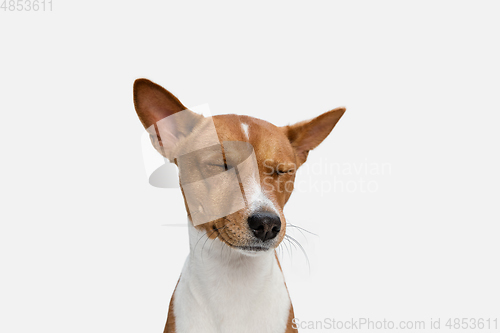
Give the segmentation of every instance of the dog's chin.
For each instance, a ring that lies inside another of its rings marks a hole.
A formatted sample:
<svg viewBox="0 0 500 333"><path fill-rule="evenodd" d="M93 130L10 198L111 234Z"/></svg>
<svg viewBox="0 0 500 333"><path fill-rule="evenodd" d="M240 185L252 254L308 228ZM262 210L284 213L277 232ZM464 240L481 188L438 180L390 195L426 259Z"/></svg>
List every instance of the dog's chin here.
<svg viewBox="0 0 500 333"><path fill-rule="evenodd" d="M218 237L218 240L223 243L234 251L244 255L254 257L262 255L274 250L274 247L270 245L258 244L244 245L236 244L232 244L221 237Z"/></svg>
<svg viewBox="0 0 500 333"><path fill-rule="evenodd" d="M274 248L273 247L253 246L240 246L236 247L233 247L236 251L244 255L254 257L262 255L274 250Z"/></svg>

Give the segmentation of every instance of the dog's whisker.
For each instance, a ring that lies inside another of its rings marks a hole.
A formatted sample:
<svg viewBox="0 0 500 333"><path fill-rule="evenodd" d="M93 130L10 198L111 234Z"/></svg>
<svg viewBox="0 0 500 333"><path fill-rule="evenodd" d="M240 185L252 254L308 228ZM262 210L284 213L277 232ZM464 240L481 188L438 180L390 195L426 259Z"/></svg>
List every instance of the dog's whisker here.
<svg viewBox="0 0 500 333"><path fill-rule="evenodd" d="M218 231L217 237L215 238L220 238L221 234L220 236L220 231L224 230L227 226L228 225L224 225L223 227L213 230L215 231L213 232ZM211 252L212 247L214 243L213 241L209 248L208 252ZM221 242L225 244L222 240L221 238Z"/></svg>
<svg viewBox="0 0 500 333"><path fill-rule="evenodd" d="M208 236L205 232L205 234L202 234L198 239L193 249L193 253L195 253L198 243L205 237L209 237Z"/></svg>
<svg viewBox="0 0 500 333"><path fill-rule="evenodd" d="M195 251L197 246L200 241L201 240L205 237L208 237L207 233L205 233L200 236L195 244L195 247L194 245L193 251Z"/></svg>
<svg viewBox="0 0 500 333"><path fill-rule="evenodd" d="M222 256L223 249L228 246L227 245L221 238L221 241L223 245L221 247L221 251L220 255ZM208 250L211 251L211 247L213 246L213 242ZM227 226L226 224L221 230L224 230ZM218 233L217 238L221 237L220 233Z"/></svg>
<svg viewBox="0 0 500 333"><path fill-rule="evenodd" d="M285 235L286 238L293 243L294 243L300 248L306 259L308 265L309 271L310 273L310 262L308 258L308 256L305 250L301 244L296 239L289 235Z"/></svg>
<svg viewBox="0 0 500 333"><path fill-rule="evenodd" d="M291 237L287 235L287 236L286 240L290 243L288 244L292 244L290 245L292 246L297 250L298 250L297 246L293 243L291 241L289 237Z"/></svg>
<svg viewBox="0 0 500 333"><path fill-rule="evenodd" d="M210 236L206 233L205 233L201 235L198 239L193 249L193 251L195 251L197 246L200 241L201 240L205 237L209 237Z"/></svg>
<svg viewBox="0 0 500 333"><path fill-rule="evenodd" d="M212 232L208 235L206 234L207 239L205 241L204 245L202 247L202 252L203 250L205 245L212 235L219 230L224 228L226 226L219 228L213 228Z"/></svg>
<svg viewBox="0 0 500 333"><path fill-rule="evenodd" d="M317 237L318 237L320 236L316 234L311 232L308 230L304 228L298 226L291 223L287 223L287 227L290 226L290 227L298 229L300 231L304 231L308 233Z"/></svg>
<svg viewBox="0 0 500 333"><path fill-rule="evenodd" d="M206 244L212 235L214 233L225 228L226 226L225 224L223 227L219 228L214 228L212 232L207 237L207 238L204 243L201 250L201 258L203 262L203 251Z"/></svg>
<svg viewBox="0 0 500 333"><path fill-rule="evenodd" d="M278 245L277 251L278 255L280 258L281 259L283 259L283 249L281 245L281 243L279 247Z"/></svg>
<svg viewBox="0 0 500 333"><path fill-rule="evenodd" d="M286 234L285 237L283 240L287 241L285 242L282 242L283 246L285 246L287 250L290 260L292 260L292 254L289 247L288 246L286 242L289 242L288 238L287 240L286 238Z"/></svg>
<svg viewBox="0 0 500 333"><path fill-rule="evenodd" d="M297 229L301 234L305 240L306 242L307 244L308 242L308 240L305 234L299 229ZM292 226L289 227L293 228L297 228L298 227Z"/></svg>

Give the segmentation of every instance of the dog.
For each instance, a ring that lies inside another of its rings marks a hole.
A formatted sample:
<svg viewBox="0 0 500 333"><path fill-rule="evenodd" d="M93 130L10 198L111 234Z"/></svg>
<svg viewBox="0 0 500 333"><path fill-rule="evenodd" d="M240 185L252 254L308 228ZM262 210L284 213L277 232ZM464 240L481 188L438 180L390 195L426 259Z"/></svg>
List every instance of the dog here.
<svg viewBox="0 0 500 333"><path fill-rule="evenodd" d="M155 148L160 154L178 167L180 184L187 213L190 251L170 302L164 333L287 333L298 332L293 324L294 312L279 261L275 250L286 235L286 220L282 211L292 192L297 169L305 162L310 151L316 147L327 137L344 113L346 108L336 108L315 118L292 125L279 127L263 120L235 114L206 117L189 110L172 94L162 87L146 79L137 79L134 84L133 92L135 109Z"/></svg>

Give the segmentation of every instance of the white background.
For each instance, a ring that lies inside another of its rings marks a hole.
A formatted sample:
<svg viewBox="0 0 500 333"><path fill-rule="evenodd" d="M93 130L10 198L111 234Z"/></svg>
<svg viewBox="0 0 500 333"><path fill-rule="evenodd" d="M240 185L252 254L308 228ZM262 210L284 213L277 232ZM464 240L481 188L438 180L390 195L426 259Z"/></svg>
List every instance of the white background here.
<svg viewBox="0 0 500 333"><path fill-rule="evenodd" d="M177 190L152 188L146 180L139 141L143 130L132 104L132 82L141 76L154 80L176 94L187 107L208 103L213 114L234 113L251 115L281 125L307 119L341 105L348 110L330 136L308 159L312 165L390 163L390 172L381 175L314 172L303 174L298 179L329 184L363 180L376 182L376 191L306 190L295 192L285 211L289 220L319 236L295 234L307 250L311 269L300 251L284 252L282 261L296 316L301 320L368 318L375 320L424 320L455 317L494 318L500 314L499 222L499 196L500 26L498 1L256 2L248 3L222 2L173 4L166 1L53 1L53 12L0 12L0 133L1 139L0 332L162 332L170 298L188 250L187 228L161 225L186 222L182 198Z"/></svg>

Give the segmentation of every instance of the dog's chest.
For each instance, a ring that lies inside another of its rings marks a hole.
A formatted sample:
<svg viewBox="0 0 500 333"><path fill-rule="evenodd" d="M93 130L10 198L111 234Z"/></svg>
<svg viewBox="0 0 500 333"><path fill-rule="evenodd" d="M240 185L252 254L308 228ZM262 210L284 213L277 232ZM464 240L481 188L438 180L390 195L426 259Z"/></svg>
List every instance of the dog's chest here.
<svg viewBox="0 0 500 333"><path fill-rule="evenodd" d="M184 268L178 285L174 295L174 311L177 333L236 333L267 333L274 333L285 332L291 305L283 276L275 259L267 261L263 257L260 263L259 259L249 264L242 263L237 267L225 266L218 263L209 264L205 263L202 270L188 259Z"/></svg>

